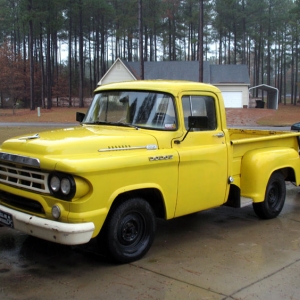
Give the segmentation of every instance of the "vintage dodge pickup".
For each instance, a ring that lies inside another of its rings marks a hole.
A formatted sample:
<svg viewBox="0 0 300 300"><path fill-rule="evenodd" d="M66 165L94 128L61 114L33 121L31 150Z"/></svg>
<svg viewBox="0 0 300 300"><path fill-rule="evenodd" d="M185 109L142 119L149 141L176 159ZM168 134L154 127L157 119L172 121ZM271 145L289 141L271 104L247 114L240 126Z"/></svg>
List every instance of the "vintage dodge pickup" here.
<svg viewBox="0 0 300 300"><path fill-rule="evenodd" d="M125 82L105 85L96 89L93 101L86 114L76 113L80 126L12 138L4 142L0 148L0 223L45 240L68 245L84 244L97 237L100 249L105 247L107 253L116 261L124 263L140 259L149 249L154 239L156 227L156 218L170 219L224 205L236 207L252 204L257 217L268 219L276 217L282 210L286 195L285 181L292 181L297 187L300 183L300 170L298 137L300 133L236 129L227 128L224 104L220 90L213 86L194 82L157 80Z"/></svg>

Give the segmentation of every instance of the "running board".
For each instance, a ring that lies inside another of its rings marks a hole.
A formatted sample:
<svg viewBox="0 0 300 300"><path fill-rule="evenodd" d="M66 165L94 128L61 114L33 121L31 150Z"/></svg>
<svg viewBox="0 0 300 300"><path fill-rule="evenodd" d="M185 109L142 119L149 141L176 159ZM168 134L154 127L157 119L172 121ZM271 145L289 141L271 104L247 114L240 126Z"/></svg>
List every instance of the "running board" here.
<svg viewBox="0 0 300 300"><path fill-rule="evenodd" d="M251 198L241 197L240 198L240 208L247 206L253 203L253 200Z"/></svg>
<svg viewBox="0 0 300 300"><path fill-rule="evenodd" d="M223 204L226 206L237 208L241 208L249 205L253 203L253 199L251 198L241 196L240 191L240 190L237 186L233 185L231 185L230 188L230 190L227 201Z"/></svg>

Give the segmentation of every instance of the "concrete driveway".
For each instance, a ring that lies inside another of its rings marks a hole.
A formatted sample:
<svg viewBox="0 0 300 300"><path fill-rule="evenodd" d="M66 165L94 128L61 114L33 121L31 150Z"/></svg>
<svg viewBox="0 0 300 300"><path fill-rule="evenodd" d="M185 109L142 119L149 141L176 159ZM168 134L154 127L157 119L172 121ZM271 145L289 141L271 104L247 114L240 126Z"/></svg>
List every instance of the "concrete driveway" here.
<svg viewBox="0 0 300 300"><path fill-rule="evenodd" d="M126 265L115 265L96 254L94 250L94 241L79 247L71 247L54 244L34 238L4 227L0 227L0 299L44 299L175 299L273 299L300 299L300 190L289 183L287 187L287 200L283 211L278 218L266 221L260 220L255 216L251 206L240 209L222 207L168 221L159 221L156 239L148 254L142 260Z"/></svg>

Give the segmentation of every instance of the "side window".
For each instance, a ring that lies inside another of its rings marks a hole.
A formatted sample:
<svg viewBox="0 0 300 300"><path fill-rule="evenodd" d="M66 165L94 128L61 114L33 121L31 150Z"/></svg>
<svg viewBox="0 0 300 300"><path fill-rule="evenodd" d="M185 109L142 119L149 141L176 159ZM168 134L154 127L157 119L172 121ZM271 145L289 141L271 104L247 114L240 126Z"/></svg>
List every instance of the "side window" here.
<svg viewBox="0 0 300 300"><path fill-rule="evenodd" d="M182 105L184 114L184 118L185 128L188 129L188 117L191 116L200 116L207 119L207 128L201 129L204 130L213 130L217 128L216 118L215 103L214 98L209 96L183 96L182 99Z"/></svg>

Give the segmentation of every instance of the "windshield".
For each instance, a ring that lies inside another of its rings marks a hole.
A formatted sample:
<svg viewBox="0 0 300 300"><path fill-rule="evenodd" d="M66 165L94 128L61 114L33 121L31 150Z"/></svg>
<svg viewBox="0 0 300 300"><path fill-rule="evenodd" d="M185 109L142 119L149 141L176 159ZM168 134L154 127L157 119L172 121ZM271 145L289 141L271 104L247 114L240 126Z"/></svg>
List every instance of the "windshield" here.
<svg viewBox="0 0 300 300"><path fill-rule="evenodd" d="M105 91L95 95L92 103L82 123L95 124L107 123L111 125L131 125L153 129L166 130L173 130L177 129L177 125L173 97L168 94L145 91Z"/></svg>

